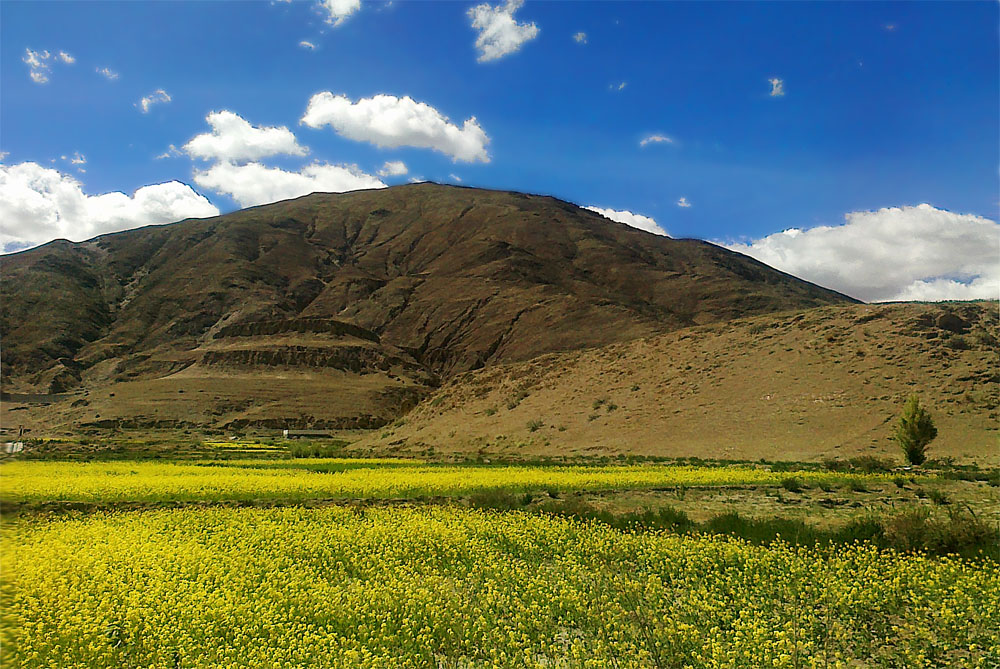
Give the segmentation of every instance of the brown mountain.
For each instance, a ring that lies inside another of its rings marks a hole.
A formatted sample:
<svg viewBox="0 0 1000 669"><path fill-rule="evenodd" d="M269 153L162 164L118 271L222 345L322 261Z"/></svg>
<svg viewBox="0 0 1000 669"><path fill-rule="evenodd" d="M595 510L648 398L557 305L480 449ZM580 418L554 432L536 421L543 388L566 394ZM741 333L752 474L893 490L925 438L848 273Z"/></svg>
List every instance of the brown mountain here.
<svg viewBox="0 0 1000 669"><path fill-rule="evenodd" d="M443 379L482 367L528 360L542 354L601 346L687 327L760 314L851 302L850 298L784 274L754 260L702 241L670 239L642 232L553 197L425 184L339 194L316 194L217 217L132 230L78 243L61 241L1 258L4 412L20 410L13 420L38 425L295 425L372 426L384 424L412 406ZM21 395L68 394L69 400L41 407Z"/></svg>
<svg viewBox="0 0 1000 669"><path fill-rule="evenodd" d="M931 455L996 466L1000 461L1000 373L996 367L1000 333L1000 312L996 301L931 304L916 303L831 306L699 326L600 348L541 356L530 361L493 367L454 377L391 428L368 437L362 444L386 453L460 453L485 457L517 457L640 454L656 456L737 459L813 460L864 455L902 459L890 434L906 397L915 392L931 412L940 433L930 448Z"/></svg>

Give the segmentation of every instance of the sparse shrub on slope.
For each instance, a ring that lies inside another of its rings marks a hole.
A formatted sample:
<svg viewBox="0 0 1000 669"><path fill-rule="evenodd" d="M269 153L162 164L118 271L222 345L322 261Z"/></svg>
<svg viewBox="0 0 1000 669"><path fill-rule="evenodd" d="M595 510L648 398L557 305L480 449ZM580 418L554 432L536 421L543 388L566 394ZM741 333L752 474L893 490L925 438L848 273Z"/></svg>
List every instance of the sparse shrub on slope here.
<svg viewBox="0 0 1000 669"><path fill-rule="evenodd" d="M926 459L926 449L928 445L937 435L937 431L930 414L920 405L918 396L914 394L910 396L904 408L894 433L894 438L901 447L908 462L913 465L922 465Z"/></svg>

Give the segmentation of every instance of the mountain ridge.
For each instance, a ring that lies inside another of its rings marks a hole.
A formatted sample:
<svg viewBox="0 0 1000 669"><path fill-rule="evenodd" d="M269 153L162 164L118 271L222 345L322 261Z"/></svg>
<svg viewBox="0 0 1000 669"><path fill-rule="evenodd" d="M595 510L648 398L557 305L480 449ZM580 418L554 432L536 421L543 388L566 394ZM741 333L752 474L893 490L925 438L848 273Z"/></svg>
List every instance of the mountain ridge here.
<svg viewBox="0 0 1000 669"><path fill-rule="evenodd" d="M3 389L9 393L52 393L171 378L246 378L278 372L307 377L327 371L367 375L364 389L351 390L358 378L336 380L343 393L399 395L427 393L442 378L492 365L527 360L546 353L594 347L691 326L750 315L855 301L704 241L672 239L643 232L550 196L423 183L339 194L318 193L215 217L122 231L79 243L60 241L0 258L0 293L5 299L0 328L5 344ZM281 398L269 399L274 411L256 418L268 422L311 419L280 412ZM377 400L371 406L379 421L392 419L391 412L379 412ZM223 411L221 421L254 419ZM258 333L240 338L231 336L240 326ZM348 323L359 331L336 331L333 322ZM377 376L379 389L367 386Z"/></svg>

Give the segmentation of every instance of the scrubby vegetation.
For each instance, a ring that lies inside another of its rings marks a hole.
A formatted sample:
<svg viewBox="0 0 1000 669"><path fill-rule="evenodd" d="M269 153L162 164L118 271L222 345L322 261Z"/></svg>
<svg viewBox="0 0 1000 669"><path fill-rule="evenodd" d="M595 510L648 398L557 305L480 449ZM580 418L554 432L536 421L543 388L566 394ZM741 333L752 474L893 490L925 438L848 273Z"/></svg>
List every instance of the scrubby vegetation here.
<svg viewBox="0 0 1000 669"><path fill-rule="evenodd" d="M900 446L908 462L913 465L921 465L927 460L926 451L927 447L937 436L937 429L929 412L921 405L917 395L911 395L905 405L894 433L894 438Z"/></svg>

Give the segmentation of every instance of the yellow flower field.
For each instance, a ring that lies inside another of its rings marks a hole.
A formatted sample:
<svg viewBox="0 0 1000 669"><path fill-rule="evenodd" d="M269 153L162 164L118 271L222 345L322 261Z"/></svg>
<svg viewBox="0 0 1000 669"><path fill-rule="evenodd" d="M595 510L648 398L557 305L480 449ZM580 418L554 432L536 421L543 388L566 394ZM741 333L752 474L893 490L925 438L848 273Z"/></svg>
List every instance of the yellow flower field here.
<svg viewBox="0 0 1000 669"><path fill-rule="evenodd" d="M610 466L596 467L506 466L490 467L408 464L399 460L310 459L306 460L181 463L141 461L131 462L66 462L16 461L0 466L0 502L74 501L111 503L131 501L292 500L343 498L402 498L463 495L490 489L517 492L541 489L582 490L632 489L683 486L778 485L791 475L808 484L889 480L885 475L844 474L824 472L775 472L749 467L699 467L664 465Z"/></svg>
<svg viewBox="0 0 1000 669"><path fill-rule="evenodd" d="M71 518L37 516L7 523L3 531L3 667L616 667L995 667L1000 661L1000 576L994 563L898 554L863 545L799 549L780 543L765 547L726 538L621 532L599 524L517 512L497 513L440 507L286 509L183 509L95 514Z"/></svg>

